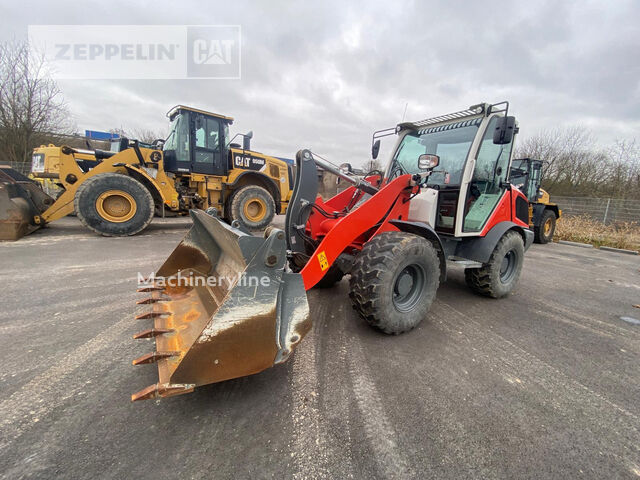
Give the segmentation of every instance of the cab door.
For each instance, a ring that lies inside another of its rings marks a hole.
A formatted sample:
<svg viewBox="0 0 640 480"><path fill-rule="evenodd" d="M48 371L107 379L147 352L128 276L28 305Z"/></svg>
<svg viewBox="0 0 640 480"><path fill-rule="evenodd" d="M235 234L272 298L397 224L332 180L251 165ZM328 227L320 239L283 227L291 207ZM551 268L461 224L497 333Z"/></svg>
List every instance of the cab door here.
<svg viewBox="0 0 640 480"><path fill-rule="evenodd" d="M493 143L493 135L498 117L494 116L490 121L485 131L475 159L475 167L465 200L463 232L468 233L474 233L481 232L496 206L502 197L508 185L507 181L509 169L513 140L509 144L499 145Z"/></svg>
<svg viewBox="0 0 640 480"><path fill-rule="evenodd" d="M209 174L216 175L226 175L227 171L226 159L224 159L222 154L223 148L222 142L223 136L222 130L223 126L218 119L199 114L195 114L193 124L193 149L194 153L192 161L191 169L193 173Z"/></svg>

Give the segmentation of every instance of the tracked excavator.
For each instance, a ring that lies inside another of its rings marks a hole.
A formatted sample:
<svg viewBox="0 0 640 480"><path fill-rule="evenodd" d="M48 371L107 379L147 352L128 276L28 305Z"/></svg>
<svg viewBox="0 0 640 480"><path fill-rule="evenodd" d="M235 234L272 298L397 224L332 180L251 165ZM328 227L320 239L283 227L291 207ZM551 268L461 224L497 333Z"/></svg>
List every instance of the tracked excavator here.
<svg viewBox="0 0 640 480"><path fill-rule="evenodd" d="M415 122L407 122L373 134L372 157L378 156L382 136L395 136L394 150L384 172L373 172L362 179L348 173L308 150L298 151L296 181L283 229L269 228L262 238L248 234L238 223L229 225L202 211L192 209L193 227L147 284L138 289L146 296L139 301L146 309L136 318L148 327L133 337L152 340L156 348L133 361L133 365L156 364L159 381L131 395L133 401L184 394L199 386L256 373L286 361L311 327L306 291L317 286L329 287L349 275L349 295L354 308L364 320L384 334L398 334L411 330L427 317L438 287L446 279L448 263L465 267L465 280L473 292L496 298L507 296L516 286L522 269L525 252L534 239L528 225L528 203L525 195L507 181L514 141L518 129L515 117L508 115L508 102L496 104L479 104L462 111ZM318 195L318 168L328 170L352 186L324 202Z"/></svg>

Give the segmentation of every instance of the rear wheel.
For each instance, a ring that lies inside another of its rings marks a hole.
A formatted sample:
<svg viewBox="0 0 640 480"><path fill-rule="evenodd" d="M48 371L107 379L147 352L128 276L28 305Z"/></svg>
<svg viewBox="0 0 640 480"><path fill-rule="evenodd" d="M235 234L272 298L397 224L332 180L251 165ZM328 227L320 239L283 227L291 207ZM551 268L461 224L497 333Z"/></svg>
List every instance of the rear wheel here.
<svg viewBox="0 0 640 480"><path fill-rule="evenodd" d="M337 283L341 281L344 275L342 271L338 266L334 264L330 268L321 280L317 284L316 282L315 288L319 288L324 289L333 287Z"/></svg>
<svg viewBox="0 0 640 480"><path fill-rule="evenodd" d="M96 175L88 179L80 185L75 195L74 204L76 214L84 225L95 232L105 236L125 236L137 234L149 225L154 215L154 203L152 195L145 186L133 178L125 175L114 173L105 173Z"/></svg>
<svg viewBox="0 0 640 480"><path fill-rule="evenodd" d="M524 243L520 234L514 231L508 231L500 240L496 246L487 264L481 268L465 269L465 281L470 288L477 293L494 298L499 298L508 295L516 286L520 276L524 259Z"/></svg>
<svg viewBox="0 0 640 480"><path fill-rule="evenodd" d="M271 222L275 214L275 203L271 195L265 188L253 185L243 187L234 193L231 202L231 221L236 220L243 224L248 230L260 230L266 228Z"/></svg>
<svg viewBox="0 0 640 480"><path fill-rule="evenodd" d="M552 241L555 230L556 222L556 217L555 213L551 210L545 210L542 215L539 225L534 227L534 239L536 243L544 244L548 243Z"/></svg>
<svg viewBox="0 0 640 480"><path fill-rule="evenodd" d="M440 277L440 263L435 249L429 242L420 236L399 232L386 232L378 235L366 243L356 258L351 274L350 285L350 297L354 307L369 324L387 334L399 334L414 328L425 318L435 297Z"/></svg>

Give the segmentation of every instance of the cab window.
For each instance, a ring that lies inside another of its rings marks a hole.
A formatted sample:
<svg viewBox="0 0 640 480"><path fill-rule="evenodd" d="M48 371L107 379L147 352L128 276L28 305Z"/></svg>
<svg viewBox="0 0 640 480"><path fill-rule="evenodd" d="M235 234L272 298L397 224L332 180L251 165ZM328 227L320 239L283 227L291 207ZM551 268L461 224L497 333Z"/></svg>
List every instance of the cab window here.
<svg viewBox="0 0 640 480"><path fill-rule="evenodd" d="M196 120L195 135L195 147L198 149L202 149L215 152L219 150L219 130L220 126L218 120L213 118L208 118L200 117ZM210 155L202 152L196 155L196 162L207 162L212 161Z"/></svg>
<svg viewBox="0 0 640 480"><path fill-rule="evenodd" d="M465 208L464 231L471 232L480 232L502 196L505 188L513 141L506 145L497 145L493 143L493 134L498 117L493 117L489 123L478 151L474 172L468 191Z"/></svg>

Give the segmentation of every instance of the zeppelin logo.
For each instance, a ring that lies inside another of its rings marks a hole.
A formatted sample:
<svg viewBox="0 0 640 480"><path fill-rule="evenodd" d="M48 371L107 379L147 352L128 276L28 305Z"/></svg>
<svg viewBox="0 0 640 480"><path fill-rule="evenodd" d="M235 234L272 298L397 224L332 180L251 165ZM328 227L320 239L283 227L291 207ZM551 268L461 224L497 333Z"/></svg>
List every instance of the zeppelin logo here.
<svg viewBox="0 0 640 480"><path fill-rule="evenodd" d="M321 251L317 256L320 266L321 270L324 271L328 269L329 268L329 264L328 260L324 251Z"/></svg>

